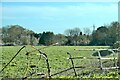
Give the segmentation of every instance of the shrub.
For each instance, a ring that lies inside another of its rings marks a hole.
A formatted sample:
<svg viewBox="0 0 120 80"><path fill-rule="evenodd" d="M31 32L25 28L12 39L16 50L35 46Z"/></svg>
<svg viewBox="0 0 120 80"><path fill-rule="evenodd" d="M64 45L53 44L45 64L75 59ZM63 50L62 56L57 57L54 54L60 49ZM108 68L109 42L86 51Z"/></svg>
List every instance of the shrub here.
<svg viewBox="0 0 120 80"><path fill-rule="evenodd" d="M117 42L113 44L113 48L119 48L120 46L120 41L115 41Z"/></svg>

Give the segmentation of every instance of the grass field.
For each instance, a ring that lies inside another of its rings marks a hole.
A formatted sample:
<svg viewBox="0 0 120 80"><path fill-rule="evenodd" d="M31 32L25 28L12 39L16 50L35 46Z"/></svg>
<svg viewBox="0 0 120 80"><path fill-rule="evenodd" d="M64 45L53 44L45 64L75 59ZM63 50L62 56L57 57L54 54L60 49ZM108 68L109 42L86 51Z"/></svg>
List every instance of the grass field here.
<svg viewBox="0 0 120 80"><path fill-rule="evenodd" d="M30 52L34 50L31 46L26 46L15 58L4 70L2 73L2 77L19 78L24 77L28 75L33 72L37 73L44 74L47 76L47 69L45 60L42 56L41 59L38 51L36 51L32 52L28 57L26 54L28 52ZM42 52L46 53L48 57L49 63L50 65L51 75L55 73L59 72L65 69L72 67L72 65L69 59L66 58L69 58L69 55L67 55L67 51L68 52L74 57L82 56L91 58L96 57L91 55L95 52L93 51L78 51L74 49L106 49L110 47L108 46L51 46L47 48L42 49L42 48L46 46L35 46L36 48L41 49ZM100 70L96 70L94 69L99 67L99 61L95 59L90 60L88 59L75 59L74 62L75 66L83 66L83 68L78 68L76 69L77 75L82 76L84 75L85 76L91 73L94 74L98 73L97 75L101 74L103 72ZM2 50L2 67L4 67L17 52L22 46L2 46L4 47L0 47ZM74 76L74 73L72 68L71 70L63 72L63 73L58 74L52 77L65 76ZM36 75L32 75L32 78L39 78L40 76L39 74L39 76L35 74ZM108 63L107 65L109 66L112 65ZM105 57L111 57L111 55L107 56Z"/></svg>

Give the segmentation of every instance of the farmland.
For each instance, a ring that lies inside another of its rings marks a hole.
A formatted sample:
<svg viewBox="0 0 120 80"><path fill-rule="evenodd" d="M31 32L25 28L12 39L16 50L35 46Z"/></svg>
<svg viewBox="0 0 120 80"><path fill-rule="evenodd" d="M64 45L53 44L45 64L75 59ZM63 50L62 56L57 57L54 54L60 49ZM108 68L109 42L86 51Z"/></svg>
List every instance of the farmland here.
<svg viewBox="0 0 120 80"><path fill-rule="evenodd" d="M108 46L50 46L46 48L43 48L46 46L34 46L38 49L41 49L42 53L43 52L47 55L50 67L50 74L53 76L51 77L69 76L74 76L74 72L73 69L71 69L67 71L57 74L54 73L56 73L69 68L73 66L72 65L69 59L66 59L70 57L69 56L67 53L68 51L72 56L73 57L78 57L80 56L92 58L99 57L97 56L92 56L95 51L78 51L74 49L106 49L110 47ZM32 52L30 51L36 50L30 46L26 46L14 59L3 71L2 73L2 77L11 78L21 78L26 76L34 72L42 74L43 75L39 75L39 76L35 74L29 77L32 78L38 78L45 75L46 76L48 76L47 71L46 63L44 57L40 57L39 52L37 50L33 52L28 55L25 54L28 52ZM77 66L81 66L81 68L77 68L76 71L78 76L87 76L88 78L89 74L91 76L95 76L93 75L99 76L103 73L102 70L98 69L94 69L99 67L99 61L95 59L75 59L74 61L74 65ZM4 67L17 52L22 46L2 46L4 47L0 47L2 50L2 67ZM112 62L112 60L110 64L109 61L106 61L107 64L103 65L106 66L113 66ZM116 70L110 71L114 72L112 73L109 72L110 75L114 73L115 72L115 75L117 75L116 72ZM107 55L109 56L104 56L106 57L110 57L113 55ZM103 75L104 77L104 74Z"/></svg>

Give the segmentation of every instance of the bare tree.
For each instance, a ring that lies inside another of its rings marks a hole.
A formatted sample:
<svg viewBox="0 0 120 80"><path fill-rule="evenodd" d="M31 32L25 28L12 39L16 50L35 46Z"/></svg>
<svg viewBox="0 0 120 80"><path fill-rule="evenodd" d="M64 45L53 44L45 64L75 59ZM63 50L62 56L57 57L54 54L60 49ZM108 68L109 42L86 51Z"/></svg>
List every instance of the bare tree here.
<svg viewBox="0 0 120 80"><path fill-rule="evenodd" d="M65 34L68 36L73 36L77 35L78 36L79 35L81 30L79 30L81 29L77 27L73 29L69 29L65 30Z"/></svg>
<svg viewBox="0 0 120 80"><path fill-rule="evenodd" d="M84 34L89 35L90 35L91 31L90 29L86 27L85 29L84 27Z"/></svg>
<svg viewBox="0 0 120 80"><path fill-rule="evenodd" d="M65 34L67 35L68 40L68 44L73 45L77 45L79 39L80 31L81 33L80 28L76 27L77 28L69 29L65 30Z"/></svg>

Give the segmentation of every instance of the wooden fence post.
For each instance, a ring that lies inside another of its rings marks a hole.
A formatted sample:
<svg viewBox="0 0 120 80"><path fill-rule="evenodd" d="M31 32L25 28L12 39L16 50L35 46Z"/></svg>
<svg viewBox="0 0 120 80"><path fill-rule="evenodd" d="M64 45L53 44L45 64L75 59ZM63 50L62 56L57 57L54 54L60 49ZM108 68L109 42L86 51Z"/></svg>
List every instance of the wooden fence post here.
<svg viewBox="0 0 120 80"><path fill-rule="evenodd" d="M120 52L118 52L118 66L120 70Z"/></svg>
<svg viewBox="0 0 120 80"><path fill-rule="evenodd" d="M76 77L77 75L74 64L71 54L68 52L66 53L70 56L69 59L71 60L72 66Z"/></svg>

